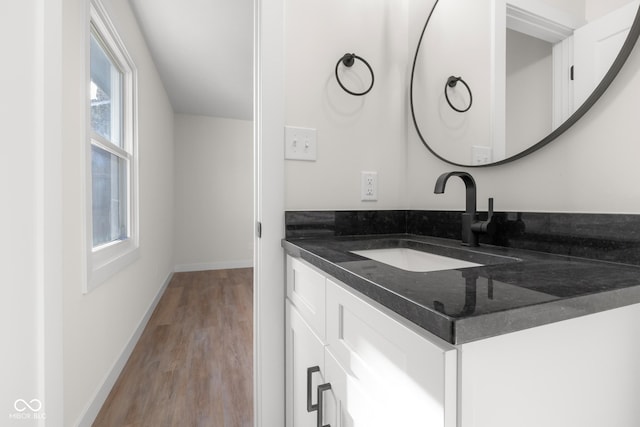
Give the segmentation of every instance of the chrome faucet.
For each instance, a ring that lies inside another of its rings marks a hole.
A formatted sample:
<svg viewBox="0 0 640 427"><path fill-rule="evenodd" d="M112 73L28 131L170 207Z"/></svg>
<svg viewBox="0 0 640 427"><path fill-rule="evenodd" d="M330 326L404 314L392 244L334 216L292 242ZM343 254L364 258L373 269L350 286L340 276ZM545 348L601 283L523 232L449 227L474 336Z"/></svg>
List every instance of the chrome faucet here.
<svg viewBox="0 0 640 427"><path fill-rule="evenodd" d="M479 234L492 232L494 224L492 223L493 209L493 198L488 198L488 217L487 221L479 221L476 209L476 187L475 180L468 172L455 171L442 174L438 178L435 185L434 193L439 194L444 193L447 180L452 176L459 176L463 181L466 188L466 204L465 213L462 214L462 241L463 245L472 246L478 246L478 242Z"/></svg>

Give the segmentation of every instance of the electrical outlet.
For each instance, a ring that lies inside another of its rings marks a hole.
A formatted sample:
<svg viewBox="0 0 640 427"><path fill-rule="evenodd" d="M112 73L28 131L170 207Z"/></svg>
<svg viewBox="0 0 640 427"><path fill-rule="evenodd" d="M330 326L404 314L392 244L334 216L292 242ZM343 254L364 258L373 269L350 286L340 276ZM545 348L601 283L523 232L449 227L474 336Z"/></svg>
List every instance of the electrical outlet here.
<svg viewBox="0 0 640 427"><path fill-rule="evenodd" d="M376 201L378 196L378 185L377 172L373 172L361 171L361 201Z"/></svg>
<svg viewBox="0 0 640 427"><path fill-rule="evenodd" d="M491 162L492 154L492 148L487 146L472 146L472 165L478 165L487 164Z"/></svg>
<svg viewBox="0 0 640 427"><path fill-rule="evenodd" d="M285 126L285 159L292 160L296 160L315 161L317 154L317 133L316 129Z"/></svg>

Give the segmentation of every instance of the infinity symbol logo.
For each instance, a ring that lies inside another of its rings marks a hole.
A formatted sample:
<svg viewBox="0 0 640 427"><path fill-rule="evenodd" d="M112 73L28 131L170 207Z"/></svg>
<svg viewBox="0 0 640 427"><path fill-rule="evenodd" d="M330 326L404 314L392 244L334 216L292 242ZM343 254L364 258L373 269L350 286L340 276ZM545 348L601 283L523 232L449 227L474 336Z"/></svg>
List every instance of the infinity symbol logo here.
<svg viewBox="0 0 640 427"><path fill-rule="evenodd" d="M42 407L42 402L38 399L33 399L28 402L23 399L17 399L14 404L14 408L19 412L23 412L29 408L32 412L39 412Z"/></svg>

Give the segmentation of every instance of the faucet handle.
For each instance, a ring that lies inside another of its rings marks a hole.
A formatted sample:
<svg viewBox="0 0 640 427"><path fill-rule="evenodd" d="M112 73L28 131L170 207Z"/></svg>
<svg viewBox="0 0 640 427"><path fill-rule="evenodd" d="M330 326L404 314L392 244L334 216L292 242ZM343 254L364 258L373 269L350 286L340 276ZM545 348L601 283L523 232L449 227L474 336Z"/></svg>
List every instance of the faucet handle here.
<svg viewBox="0 0 640 427"><path fill-rule="evenodd" d="M491 222L493 217L494 209L493 210L494 201L493 197L489 197L491 198L488 198L488 215L487 222Z"/></svg>
<svg viewBox="0 0 640 427"><path fill-rule="evenodd" d="M487 233L492 234L495 230L495 223L493 222L494 208L494 201L492 197L488 199L488 217L486 221L479 221L472 224L471 227L472 231L478 233Z"/></svg>

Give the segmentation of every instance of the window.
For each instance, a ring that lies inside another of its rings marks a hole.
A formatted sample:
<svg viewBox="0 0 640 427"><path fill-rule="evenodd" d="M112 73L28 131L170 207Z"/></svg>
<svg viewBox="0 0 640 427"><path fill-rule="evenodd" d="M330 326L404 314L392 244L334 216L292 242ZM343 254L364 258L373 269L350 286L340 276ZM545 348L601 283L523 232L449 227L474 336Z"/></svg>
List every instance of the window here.
<svg viewBox="0 0 640 427"><path fill-rule="evenodd" d="M97 1L91 1L89 40L88 129L87 145L88 207L90 213L87 217L88 274L87 291L91 289L135 259L138 247L137 200L136 181L137 167L135 132L136 119L135 80L135 68L124 46L101 4Z"/></svg>

